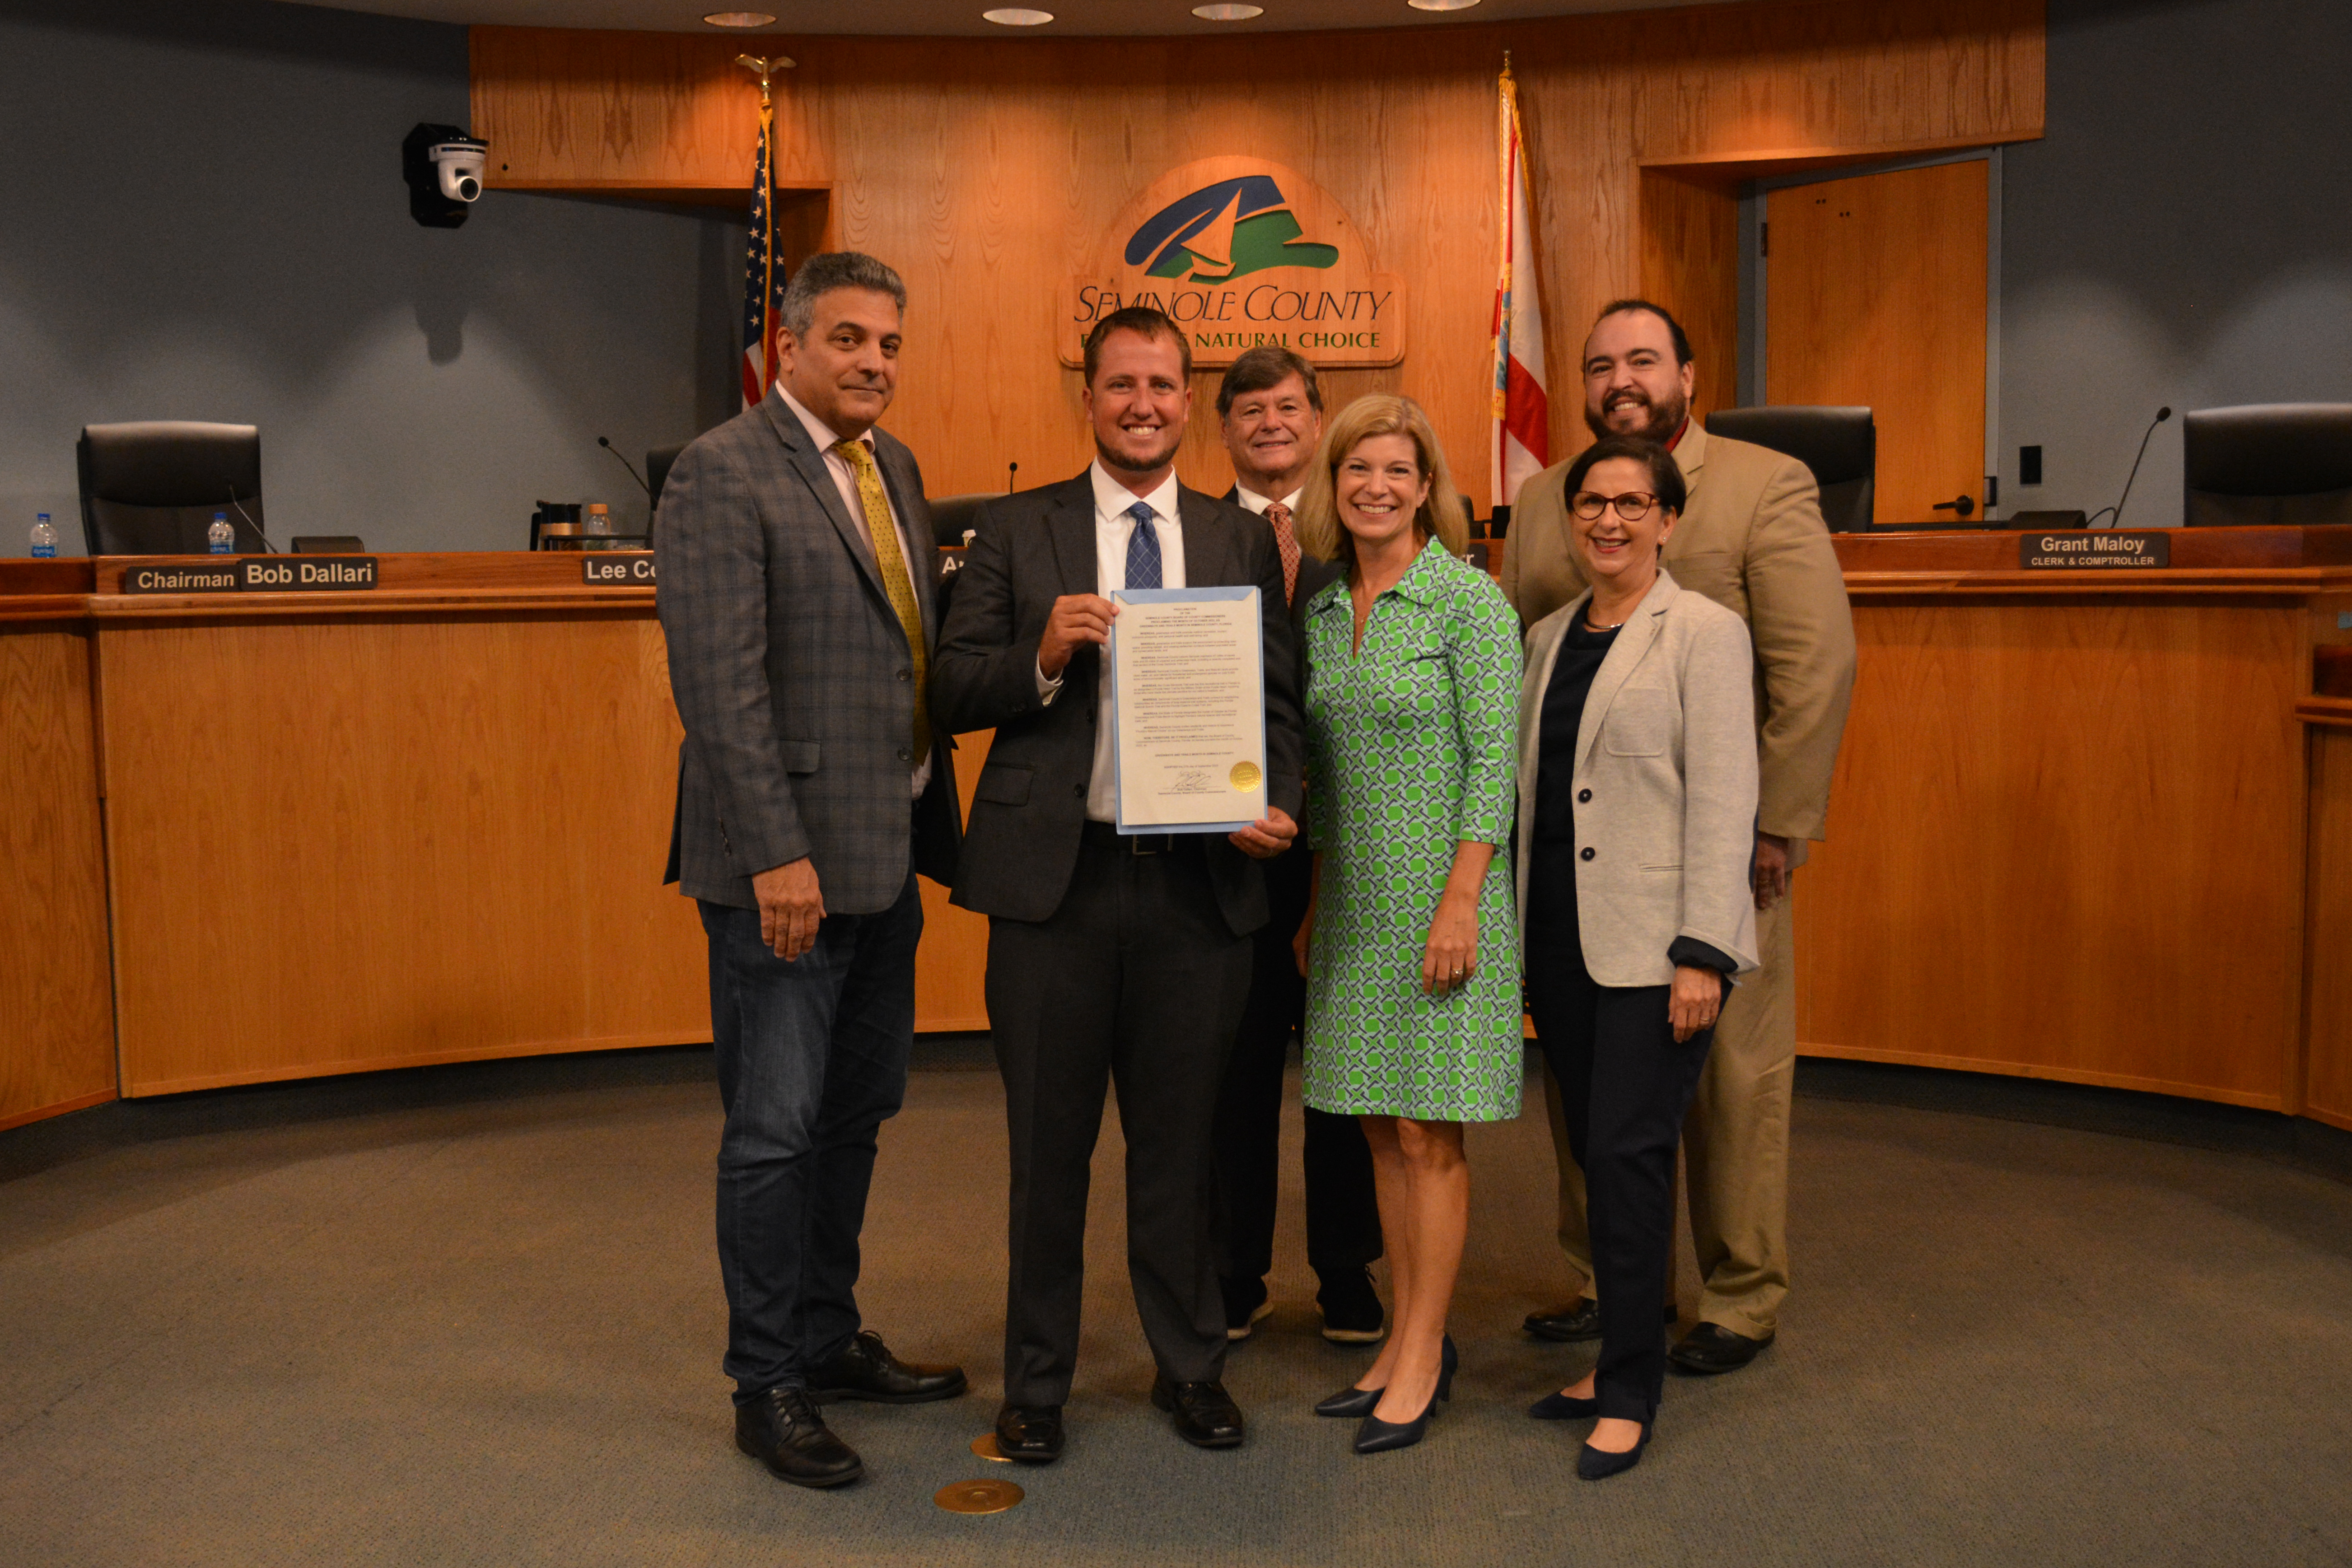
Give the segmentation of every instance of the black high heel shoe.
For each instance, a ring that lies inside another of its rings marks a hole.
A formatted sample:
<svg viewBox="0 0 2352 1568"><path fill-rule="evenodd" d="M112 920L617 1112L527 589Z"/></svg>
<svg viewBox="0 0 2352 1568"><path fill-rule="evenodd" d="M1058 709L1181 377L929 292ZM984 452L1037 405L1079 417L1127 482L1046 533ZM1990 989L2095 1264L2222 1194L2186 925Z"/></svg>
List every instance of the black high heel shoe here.
<svg viewBox="0 0 2352 1568"><path fill-rule="evenodd" d="M1354 1419L1370 1416L1386 1390L1384 1386L1371 1389L1347 1388L1319 1402L1313 1409L1318 1416ZM1458 1352L1449 1333L1443 1339L1440 1377L1434 1401L1450 1401L1451 1384L1459 1363Z"/></svg>
<svg viewBox="0 0 2352 1568"><path fill-rule="evenodd" d="M1577 1474L1581 1480L1603 1479L1634 1468L1640 1461L1654 1431L1654 1419L1642 1423L1639 1439L1633 1447L1621 1453L1597 1449L1588 1441L1580 1449L1577 1463Z"/></svg>
<svg viewBox="0 0 2352 1568"><path fill-rule="evenodd" d="M1458 1366L1458 1354L1449 1335L1443 1341L1440 1379L1431 1397L1418 1416L1406 1423L1383 1422L1371 1409L1377 1405L1380 1391L1375 1393L1364 1415L1353 1444L1356 1453L1366 1455L1412 1446L1423 1440L1442 1402L1449 1400L1452 1378Z"/></svg>
<svg viewBox="0 0 2352 1568"><path fill-rule="evenodd" d="M1554 1392L1547 1394L1528 1407L1528 1415L1539 1420L1565 1420L1595 1416L1600 1413L1598 1397L1578 1398L1560 1392Z"/></svg>
<svg viewBox="0 0 2352 1568"><path fill-rule="evenodd" d="M1354 1450L1361 1456L1412 1446L1423 1440L1437 1410L1439 1398L1433 1394L1418 1416L1408 1422L1400 1424L1385 1422L1373 1414L1366 1414L1354 1439Z"/></svg>

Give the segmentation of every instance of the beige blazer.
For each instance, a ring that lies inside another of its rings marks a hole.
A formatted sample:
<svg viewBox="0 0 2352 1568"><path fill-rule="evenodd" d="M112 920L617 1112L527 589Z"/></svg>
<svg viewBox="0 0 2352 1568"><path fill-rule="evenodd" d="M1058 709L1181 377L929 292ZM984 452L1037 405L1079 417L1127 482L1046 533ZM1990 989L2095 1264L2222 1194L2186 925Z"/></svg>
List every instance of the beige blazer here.
<svg viewBox="0 0 2352 1568"><path fill-rule="evenodd" d="M1734 612L1748 625L1754 647L1760 777L1759 830L1796 841L1824 838L1832 779L1853 682L1855 643L1844 584L1810 471L1801 462L1757 445L1708 435L1694 418L1675 451L1689 489L1689 500L1663 559L1683 586ZM1524 625L1533 626L1586 589L1570 546L1562 462L1528 479L1517 497L1501 582Z"/></svg>
<svg viewBox="0 0 2352 1568"><path fill-rule="evenodd" d="M1578 792L1576 887L1584 960L1595 982L1613 987L1669 984L1675 972L1667 952L1678 935L1706 942L1735 960L1743 973L1758 966L1755 911L1749 888L1759 779L1750 678L1754 659L1739 617L1677 584L1664 571L1621 630L1594 679L1577 734L1573 785ZM1545 695L1564 635L1591 595L1588 590L1528 632L1519 721L1517 877L1519 927L1525 931Z"/></svg>

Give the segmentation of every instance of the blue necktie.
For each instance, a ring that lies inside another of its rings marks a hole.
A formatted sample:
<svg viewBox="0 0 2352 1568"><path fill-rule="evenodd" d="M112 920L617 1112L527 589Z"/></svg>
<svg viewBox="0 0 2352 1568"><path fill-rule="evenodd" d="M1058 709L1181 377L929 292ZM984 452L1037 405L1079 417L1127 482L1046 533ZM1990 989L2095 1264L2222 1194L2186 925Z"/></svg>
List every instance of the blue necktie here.
<svg viewBox="0 0 2352 1568"><path fill-rule="evenodd" d="M1149 503L1139 501L1126 510L1136 523L1129 542L1125 572L1125 587L1129 589L1160 589L1162 585L1162 562L1160 546L1153 522L1153 511Z"/></svg>

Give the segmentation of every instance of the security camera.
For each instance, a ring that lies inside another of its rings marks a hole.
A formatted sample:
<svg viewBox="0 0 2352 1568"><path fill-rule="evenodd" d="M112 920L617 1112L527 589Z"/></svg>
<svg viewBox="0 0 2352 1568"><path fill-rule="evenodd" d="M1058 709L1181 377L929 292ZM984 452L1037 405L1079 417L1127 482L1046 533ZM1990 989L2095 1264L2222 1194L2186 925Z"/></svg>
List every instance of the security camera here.
<svg viewBox="0 0 2352 1568"><path fill-rule="evenodd" d="M428 148L427 158L436 168L440 193L447 198L470 204L478 199L482 189L480 177L486 163L488 142L469 136L438 142Z"/></svg>
<svg viewBox="0 0 2352 1568"><path fill-rule="evenodd" d="M419 122L403 142L403 176L408 187L412 216L422 226L452 228L461 226L481 194L488 143L458 126Z"/></svg>

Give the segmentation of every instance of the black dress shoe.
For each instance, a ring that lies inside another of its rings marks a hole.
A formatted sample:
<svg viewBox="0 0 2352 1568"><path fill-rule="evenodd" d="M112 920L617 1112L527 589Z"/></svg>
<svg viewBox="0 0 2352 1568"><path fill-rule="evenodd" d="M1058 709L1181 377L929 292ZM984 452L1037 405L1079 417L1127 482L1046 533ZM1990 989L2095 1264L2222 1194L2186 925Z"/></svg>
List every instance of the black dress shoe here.
<svg viewBox="0 0 2352 1568"><path fill-rule="evenodd" d="M1629 1450L1615 1452L1596 1448L1588 1441L1580 1450L1577 1466L1578 1478L1586 1480L1599 1480L1628 1470L1638 1465L1654 1431L1654 1422L1643 1422L1636 1444Z"/></svg>
<svg viewBox="0 0 2352 1568"><path fill-rule="evenodd" d="M819 1403L845 1399L894 1404L916 1404L954 1397L967 1391L966 1374L958 1367L904 1363L895 1356L876 1332L862 1330L840 1351L809 1373L809 1397Z"/></svg>
<svg viewBox="0 0 2352 1568"><path fill-rule="evenodd" d="M1527 1315L1524 1321L1525 1330L1538 1338L1558 1342L1580 1342L1600 1339L1601 1332L1598 1301L1587 1296L1560 1306L1538 1310Z"/></svg>
<svg viewBox="0 0 2352 1568"><path fill-rule="evenodd" d="M1220 1279L1225 1311L1228 1341L1241 1341L1249 1337L1255 1322L1270 1315L1273 1310L1263 1279Z"/></svg>
<svg viewBox="0 0 2352 1568"><path fill-rule="evenodd" d="M1172 1382L1163 1376L1155 1381L1151 1397L1154 1406L1173 1415L1174 1430L1187 1442L1204 1448L1222 1448L1240 1446L1245 1434L1243 1414L1218 1381Z"/></svg>
<svg viewBox="0 0 2352 1568"><path fill-rule="evenodd" d="M1669 1350L1669 1359L1677 1368L1698 1374L1716 1374L1745 1368L1775 1337L1769 1333L1759 1340L1738 1334L1715 1324L1703 1322Z"/></svg>
<svg viewBox="0 0 2352 1568"><path fill-rule="evenodd" d="M1339 1343L1369 1343L1380 1342L1384 1332L1384 1310L1370 1279L1369 1269L1360 1267L1339 1270L1323 1279L1317 1300L1323 1319L1322 1335L1328 1341Z"/></svg>
<svg viewBox="0 0 2352 1568"><path fill-rule="evenodd" d="M859 1480L865 1471L857 1455L831 1432L803 1389L780 1387L769 1389L736 1410L736 1439L740 1450L761 1460L773 1475L793 1484L823 1489Z"/></svg>
<svg viewBox="0 0 2352 1568"><path fill-rule="evenodd" d="M1032 1464L1048 1463L1060 1457L1065 1444L1061 1405L1024 1406L1006 1404L1000 1408L995 1420L995 1434L999 1453L1008 1459Z"/></svg>

